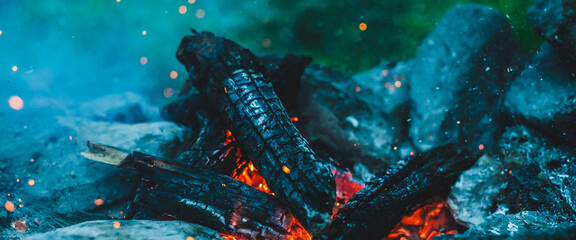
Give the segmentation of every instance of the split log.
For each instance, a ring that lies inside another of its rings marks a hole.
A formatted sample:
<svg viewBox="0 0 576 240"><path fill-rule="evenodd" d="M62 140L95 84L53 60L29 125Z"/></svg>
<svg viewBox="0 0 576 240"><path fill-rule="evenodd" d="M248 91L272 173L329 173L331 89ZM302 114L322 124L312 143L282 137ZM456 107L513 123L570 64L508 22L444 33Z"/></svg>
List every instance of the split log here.
<svg viewBox="0 0 576 240"><path fill-rule="evenodd" d="M290 120L289 115L277 96L262 64L250 51L227 39L219 37L207 32L195 33L195 35L184 38L178 49L177 57L185 66L191 76L186 86L193 85L211 102L211 108L217 111L219 115L225 119L227 125L238 141L243 152L255 165L267 182L269 187L290 210L308 231L314 235L325 231L331 220L331 213L335 200L335 183L329 167L316 156L298 130Z"/></svg>
<svg viewBox="0 0 576 240"><path fill-rule="evenodd" d="M179 219L205 226L223 233L238 235L251 239L288 239L298 232L293 230L295 220L277 197L267 194L241 182L209 170L175 164L167 160L137 152L130 152L112 147L95 143L88 143L89 150L82 153L83 156L89 159L121 167L136 170L144 174L144 178L150 181L149 187L138 193L140 201L157 211L163 212Z"/></svg>
<svg viewBox="0 0 576 240"><path fill-rule="evenodd" d="M336 215L328 235L323 237L330 239L382 239L399 223L402 218L428 199L435 196L445 196L463 171L471 167L481 155L477 153L472 153L453 144L448 144L417 155L401 168L379 177L373 180L351 198L347 204Z"/></svg>

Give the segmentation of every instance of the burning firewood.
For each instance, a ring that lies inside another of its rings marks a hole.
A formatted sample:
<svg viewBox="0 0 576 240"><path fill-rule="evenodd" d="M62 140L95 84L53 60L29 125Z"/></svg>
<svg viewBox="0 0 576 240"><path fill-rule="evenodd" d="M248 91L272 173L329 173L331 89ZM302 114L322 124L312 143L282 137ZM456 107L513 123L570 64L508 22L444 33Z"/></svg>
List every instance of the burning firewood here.
<svg viewBox="0 0 576 240"><path fill-rule="evenodd" d="M316 156L298 130L292 123L288 114L274 90L272 82L260 60L248 50L227 39L215 36L209 32L195 33L183 39L177 53L178 60L186 66L190 76L185 88L194 85L209 102L211 110L224 119L231 132L236 138L246 157L254 162L271 189L310 233L314 235L324 232L330 224L332 208L335 202L335 183L329 167Z"/></svg>
<svg viewBox="0 0 576 240"><path fill-rule="evenodd" d="M203 225L223 233L232 234L245 237L249 239L285 239L298 238L297 234L306 233L296 222L293 216L286 210L277 197L267 194L241 182L209 170L176 164L168 160L137 152L131 152L95 143L88 143L89 150L82 152L83 156L92 160L125 168L136 170L144 174L144 179L148 180L150 185L139 192L139 201L157 211L163 212L182 220Z"/></svg>
<svg viewBox="0 0 576 240"><path fill-rule="evenodd" d="M473 153L460 149L454 144L449 144L417 155L404 166L396 171L392 171L371 181L361 190L353 196L344 207L335 215L329 234L324 238L333 239L381 239L387 235L402 218L428 199L438 195L446 195L461 173L472 166L481 155L477 153Z"/></svg>

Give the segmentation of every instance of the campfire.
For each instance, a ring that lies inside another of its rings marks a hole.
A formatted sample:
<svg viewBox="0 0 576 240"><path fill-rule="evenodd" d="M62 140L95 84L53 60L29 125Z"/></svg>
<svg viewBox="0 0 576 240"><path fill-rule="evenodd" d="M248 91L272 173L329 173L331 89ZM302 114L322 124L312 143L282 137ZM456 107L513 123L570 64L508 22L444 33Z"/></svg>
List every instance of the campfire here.
<svg viewBox="0 0 576 240"><path fill-rule="evenodd" d="M31 237L56 238L87 230L125 236L150 229L164 229L180 239L276 240L347 239L402 240L431 239L525 239L573 236L576 223L576 171L573 147L574 97L574 37L570 30L574 28L576 7L569 1L537 1L528 14L534 30L546 40L540 51L529 57L522 53L505 16L493 9L478 5L460 5L450 10L409 62L384 63L367 72L350 76L313 62L311 57L291 55L256 55L233 40L210 32L193 30L178 46L176 57L186 68L188 79L180 90L167 90L163 94L177 97L156 112L163 120L155 122L137 121L144 112L139 104L129 106L114 117L99 117L83 125L60 118L61 124L82 133L96 131L98 135L67 134L64 141L75 144L70 152L78 153L78 144L88 142L81 152L87 171L82 174L70 173L75 178L105 179L81 184L72 183L56 197L38 193L41 197L62 204L47 218L32 218L19 194L9 193L4 202L6 217L0 218L11 234L59 229ZM40 176L42 154L34 153L26 162L33 173L11 183L49 189ZM100 126L101 121L125 121L120 127ZM109 142L95 129L104 129L115 134ZM22 108L22 99L10 98L12 109ZM557 18L541 13L541 9L553 9ZM61 208L74 209L72 216L58 213ZM128 132L142 131L137 140L130 139ZM64 196L80 196L71 204ZM106 176L91 176L98 171L106 171ZM461 19L475 19L474 24Z"/></svg>

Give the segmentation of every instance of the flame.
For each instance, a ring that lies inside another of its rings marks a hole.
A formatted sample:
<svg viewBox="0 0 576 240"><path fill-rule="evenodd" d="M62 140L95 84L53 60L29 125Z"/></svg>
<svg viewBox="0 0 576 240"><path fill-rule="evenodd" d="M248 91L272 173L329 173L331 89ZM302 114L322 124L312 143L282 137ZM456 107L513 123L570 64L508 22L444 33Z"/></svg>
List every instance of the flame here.
<svg viewBox="0 0 576 240"><path fill-rule="evenodd" d="M264 179L259 173L254 166L252 162L248 162L247 167L243 167L245 168L240 173L235 175L233 178L237 180L245 183L257 189L267 193L270 194L274 195L270 189L268 187L265 180Z"/></svg>

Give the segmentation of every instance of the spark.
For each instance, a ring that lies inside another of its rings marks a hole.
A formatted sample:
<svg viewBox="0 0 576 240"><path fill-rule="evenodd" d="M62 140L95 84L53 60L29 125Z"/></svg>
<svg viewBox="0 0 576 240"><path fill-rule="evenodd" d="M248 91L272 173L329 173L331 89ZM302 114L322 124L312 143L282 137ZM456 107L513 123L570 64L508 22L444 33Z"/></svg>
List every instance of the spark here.
<svg viewBox="0 0 576 240"><path fill-rule="evenodd" d="M205 14L205 11L202 9L198 9L196 12L195 16L200 19L204 18Z"/></svg>
<svg viewBox="0 0 576 240"><path fill-rule="evenodd" d="M28 185L33 186L35 183L36 182L32 179L31 178L28 182Z"/></svg>
<svg viewBox="0 0 576 240"><path fill-rule="evenodd" d="M18 69L18 68L15 64L12 68L12 71L16 72Z"/></svg>
<svg viewBox="0 0 576 240"><path fill-rule="evenodd" d="M483 150L484 148L484 146L485 145L481 144L478 146L479 150Z"/></svg>
<svg viewBox="0 0 576 240"><path fill-rule="evenodd" d="M413 156L414 154L414 152L410 152L410 156Z"/></svg>
<svg viewBox="0 0 576 240"><path fill-rule="evenodd" d="M460 121L455 122L458 124L459 124L462 122Z"/></svg>
<svg viewBox="0 0 576 240"><path fill-rule="evenodd" d="M299 120L299 118L295 116L293 118L292 116L290 120L293 122L298 122Z"/></svg>
<svg viewBox="0 0 576 240"><path fill-rule="evenodd" d="M164 96L167 98L169 98L173 96L173 89L171 88L165 88L163 94L164 92Z"/></svg>
<svg viewBox="0 0 576 240"><path fill-rule="evenodd" d="M179 7L179 13L181 14L185 14L187 11L187 7L183 5Z"/></svg>
<svg viewBox="0 0 576 240"><path fill-rule="evenodd" d="M269 48L271 44L271 40L267 38L266 38L262 40L262 46L265 48Z"/></svg>
<svg viewBox="0 0 576 240"><path fill-rule="evenodd" d="M393 149L396 150L399 148L396 146L394 146Z"/></svg>
<svg viewBox="0 0 576 240"><path fill-rule="evenodd" d="M290 169L286 166L282 166L282 170L287 174L290 174Z"/></svg>
<svg viewBox="0 0 576 240"><path fill-rule="evenodd" d="M359 28L361 31L365 31L367 28L367 27L366 23L360 23Z"/></svg>
<svg viewBox="0 0 576 240"><path fill-rule="evenodd" d="M72 140L74 138L71 136L69 136L69 140Z"/></svg>
<svg viewBox="0 0 576 240"><path fill-rule="evenodd" d="M116 2L120 2L122 0L116 0Z"/></svg>
<svg viewBox="0 0 576 240"><path fill-rule="evenodd" d="M170 74L170 78L175 79L178 77L178 73L175 71L171 71Z"/></svg>
<svg viewBox="0 0 576 240"><path fill-rule="evenodd" d="M8 101L10 107L18 111L22 109L24 105L23 104L23 100L18 96L11 96Z"/></svg>
<svg viewBox="0 0 576 240"><path fill-rule="evenodd" d="M0 35L2 35L2 30L0 30Z"/></svg>
<svg viewBox="0 0 576 240"><path fill-rule="evenodd" d="M14 212L15 208L14 204L10 201L7 201L4 206L5 206L5 209L10 212Z"/></svg>
<svg viewBox="0 0 576 240"><path fill-rule="evenodd" d="M102 205L104 201L101 199L96 199L95 201L94 199L94 203L97 207L98 206Z"/></svg>
<svg viewBox="0 0 576 240"><path fill-rule="evenodd" d="M227 89L228 88L224 87L224 92L227 93Z"/></svg>
<svg viewBox="0 0 576 240"><path fill-rule="evenodd" d="M121 225L119 221L115 221L113 224L113 227L117 229L120 228L120 224Z"/></svg>
<svg viewBox="0 0 576 240"><path fill-rule="evenodd" d="M145 31L144 29L142 32L142 35L146 35L147 33L146 29Z"/></svg>
<svg viewBox="0 0 576 240"><path fill-rule="evenodd" d="M143 65L147 64L147 60L148 62L147 57L141 57L140 59L140 63Z"/></svg>
<svg viewBox="0 0 576 240"><path fill-rule="evenodd" d="M188 240L194 240L194 238L190 236L189 236L185 239Z"/></svg>
<svg viewBox="0 0 576 240"><path fill-rule="evenodd" d="M402 83L401 85L401 81L395 81L394 85L398 88L401 87Z"/></svg>

